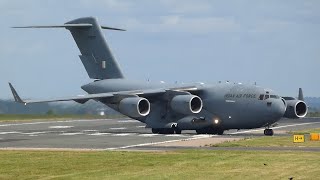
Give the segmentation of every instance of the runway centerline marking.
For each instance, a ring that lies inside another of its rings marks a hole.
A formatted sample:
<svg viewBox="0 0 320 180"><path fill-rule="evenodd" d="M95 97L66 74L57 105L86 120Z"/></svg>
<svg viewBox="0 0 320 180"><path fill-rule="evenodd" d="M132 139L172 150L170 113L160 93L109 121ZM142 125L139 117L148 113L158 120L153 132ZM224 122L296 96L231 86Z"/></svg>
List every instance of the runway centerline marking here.
<svg viewBox="0 0 320 180"><path fill-rule="evenodd" d="M62 123L78 122L88 122L92 121L91 122L95 121L114 120L112 119L93 119L91 120L68 120L54 121L38 122L22 123L6 124L0 124L0 128L1 127L16 126L29 125L46 124Z"/></svg>
<svg viewBox="0 0 320 180"><path fill-rule="evenodd" d="M124 130L128 128L125 127L120 127L116 128L108 128L111 130Z"/></svg>
<svg viewBox="0 0 320 180"><path fill-rule="evenodd" d="M41 134L50 133L47 131L43 131L39 132L33 132L25 133L21 133L19 134L30 135L37 135Z"/></svg>
<svg viewBox="0 0 320 180"><path fill-rule="evenodd" d="M168 137L187 137L185 135L177 134L169 134L164 136Z"/></svg>
<svg viewBox="0 0 320 180"><path fill-rule="evenodd" d="M62 135L67 136L77 135L84 134L80 132L76 132L74 133L63 133L58 135Z"/></svg>
<svg viewBox="0 0 320 180"><path fill-rule="evenodd" d="M138 128L145 128L145 126L135 126Z"/></svg>
<svg viewBox="0 0 320 180"><path fill-rule="evenodd" d="M127 123L138 122L140 121L134 120L120 120L116 122L123 123Z"/></svg>
<svg viewBox="0 0 320 180"><path fill-rule="evenodd" d="M83 130L83 132L97 132L99 130Z"/></svg>
<svg viewBox="0 0 320 180"><path fill-rule="evenodd" d="M0 135L11 134L20 134L21 132L14 131L10 131L8 132L0 132Z"/></svg>
<svg viewBox="0 0 320 180"><path fill-rule="evenodd" d="M125 136L136 135L136 133L121 133L117 134L113 134L110 136Z"/></svg>
<svg viewBox="0 0 320 180"><path fill-rule="evenodd" d="M47 128L52 129L66 129L74 127L75 126L50 126Z"/></svg>
<svg viewBox="0 0 320 180"><path fill-rule="evenodd" d="M86 135L97 136L101 136L110 135L112 133L94 133L92 134L88 134Z"/></svg>
<svg viewBox="0 0 320 180"><path fill-rule="evenodd" d="M137 136L146 137L150 137L159 136L161 134L140 134Z"/></svg>

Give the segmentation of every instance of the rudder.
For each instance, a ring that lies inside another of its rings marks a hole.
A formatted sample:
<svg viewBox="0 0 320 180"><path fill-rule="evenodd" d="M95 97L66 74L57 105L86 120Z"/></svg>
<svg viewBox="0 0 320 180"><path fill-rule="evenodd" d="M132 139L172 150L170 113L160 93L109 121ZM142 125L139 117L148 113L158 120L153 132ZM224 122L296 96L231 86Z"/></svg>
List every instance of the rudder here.
<svg viewBox="0 0 320 180"><path fill-rule="evenodd" d="M122 30L120 29L112 28L101 26L97 22L96 18L92 17L84 17L86 18L81 18L70 21L64 24L67 25L73 25L64 27L69 30L71 33L81 53L80 58L88 74L91 79L115 79L124 78L120 68L109 47L108 46L103 34L101 28L115 30ZM86 27L82 27L83 24L90 24L93 26ZM79 27L74 25L79 24Z"/></svg>

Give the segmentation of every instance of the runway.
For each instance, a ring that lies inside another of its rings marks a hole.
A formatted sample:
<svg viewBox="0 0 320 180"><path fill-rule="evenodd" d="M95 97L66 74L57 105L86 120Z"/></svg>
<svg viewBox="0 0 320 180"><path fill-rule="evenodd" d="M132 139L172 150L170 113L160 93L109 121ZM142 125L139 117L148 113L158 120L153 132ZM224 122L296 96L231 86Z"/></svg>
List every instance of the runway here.
<svg viewBox="0 0 320 180"><path fill-rule="evenodd" d="M45 121L21 123L0 123L0 148L26 149L30 148L39 149L61 149L108 150L117 150L121 149L134 150L155 150L159 149L164 150L169 149L189 148L182 145L167 146L169 144L183 142L198 139L222 140L230 138L243 138L249 136L263 136L263 128L259 129L235 131L236 130L226 131L223 136L213 135L198 135L193 131L184 131L180 134L165 135L163 134L152 134L151 129L146 129L144 124L134 120L128 119L97 119L95 120L78 120L56 121ZM283 136L288 131L316 128L320 128L320 118L305 118L303 119L296 119L292 120L286 119L279 121L277 127L274 127L275 136ZM200 148L194 145L193 148ZM314 149L319 151L320 149Z"/></svg>

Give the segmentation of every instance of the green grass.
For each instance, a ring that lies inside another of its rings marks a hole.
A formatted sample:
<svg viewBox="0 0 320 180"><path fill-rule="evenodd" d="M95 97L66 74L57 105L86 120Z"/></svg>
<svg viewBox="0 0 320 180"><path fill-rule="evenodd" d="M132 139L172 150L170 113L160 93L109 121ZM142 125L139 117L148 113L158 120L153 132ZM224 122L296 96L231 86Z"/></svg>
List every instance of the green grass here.
<svg viewBox="0 0 320 180"><path fill-rule="evenodd" d="M306 116L307 117L320 117L320 112L308 112Z"/></svg>
<svg viewBox="0 0 320 180"><path fill-rule="evenodd" d="M43 120L61 120L80 119L100 119L115 118L119 118L124 116L114 115L101 116L97 115L45 115L21 114L0 114L0 122L4 122L21 121Z"/></svg>
<svg viewBox="0 0 320 180"><path fill-rule="evenodd" d="M24 151L0 151L0 179L287 179L290 177L297 179L315 179L320 177L319 165L320 159L320 152L290 152L254 151L219 151L191 150L189 151L151 152L121 152L117 151L95 152L66 152Z"/></svg>
<svg viewBox="0 0 320 180"><path fill-rule="evenodd" d="M218 147L320 147L320 141L310 141L309 139L309 135L305 135L305 142L303 143L294 143L293 140L293 136L269 137L251 138L247 138L243 140L226 142L218 144L216 144L211 146Z"/></svg>
<svg viewBox="0 0 320 180"><path fill-rule="evenodd" d="M292 131L288 132L289 136L271 136L273 137L267 136L256 138L257 137L251 138L246 138L242 140L236 141L225 142L223 143L212 145L210 146L219 147L320 147L320 141L310 141L310 133L320 133L320 128L316 128L318 129L310 129L299 131ZM293 140L293 136L294 134L298 134L305 135L305 142L303 143L294 143Z"/></svg>
<svg viewBox="0 0 320 180"><path fill-rule="evenodd" d="M309 129L297 131L289 131L288 134L305 134L316 133L320 133L320 128L316 128L314 129Z"/></svg>

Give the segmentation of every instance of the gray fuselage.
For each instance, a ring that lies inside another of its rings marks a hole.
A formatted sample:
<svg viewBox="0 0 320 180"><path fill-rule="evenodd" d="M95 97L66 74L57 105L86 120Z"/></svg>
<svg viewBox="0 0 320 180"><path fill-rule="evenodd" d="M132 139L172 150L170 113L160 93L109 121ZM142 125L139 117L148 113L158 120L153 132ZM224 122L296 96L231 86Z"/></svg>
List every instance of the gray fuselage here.
<svg viewBox="0 0 320 180"><path fill-rule="evenodd" d="M190 85L197 86L199 90L195 94L199 96L203 101L203 108L200 113L189 115L183 115L172 111L167 105L166 101L159 101L160 97L151 97L150 101L151 105L151 111L148 116L141 118L133 118L147 124L147 126L154 128L169 128L174 123L179 123L179 127L182 129L197 129L209 126L216 126L225 129L248 129L269 126L282 118L286 110L286 106L282 99L271 90L252 85L248 85L229 83L219 83L215 85L208 85L201 83L194 84L187 84ZM82 86L83 90L90 94L123 91L157 89L178 86L176 85L162 83L154 84L154 83L134 81L123 79L110 79L106 80L101 80ZM117 106L109 103L104 103L113 109L117 110ZM156 98L156 100L151 100Z"/></svg>

